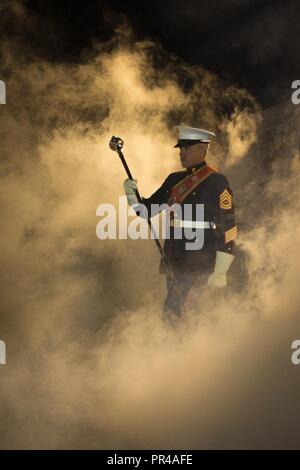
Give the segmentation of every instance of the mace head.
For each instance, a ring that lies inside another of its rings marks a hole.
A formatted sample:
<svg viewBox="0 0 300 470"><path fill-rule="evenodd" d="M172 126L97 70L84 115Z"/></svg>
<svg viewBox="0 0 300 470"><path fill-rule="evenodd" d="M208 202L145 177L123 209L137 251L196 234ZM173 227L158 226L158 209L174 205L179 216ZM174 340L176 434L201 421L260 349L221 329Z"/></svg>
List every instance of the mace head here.
<svg viewBox="0 0 300 470"><path fill-rule="evenodd" d="M122 149L124 145L124 142L120 137L112 136L110 141L109 144L110 149L117 151Z"/></svg>

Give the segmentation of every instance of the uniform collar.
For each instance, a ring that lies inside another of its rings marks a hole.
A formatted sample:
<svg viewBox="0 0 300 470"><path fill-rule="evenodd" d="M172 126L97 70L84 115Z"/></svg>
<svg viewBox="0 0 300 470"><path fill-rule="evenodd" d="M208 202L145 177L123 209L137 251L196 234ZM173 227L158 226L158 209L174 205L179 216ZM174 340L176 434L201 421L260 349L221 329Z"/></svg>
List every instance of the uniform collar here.
<svg viewBox="0 0 300 470"><path fill-rule="evenodd" d="M203 162L202 162L194 166L195 167L187 168L186 171L187 175L194 173L195 171L207 165L206 161L205 161Z"/></svg>

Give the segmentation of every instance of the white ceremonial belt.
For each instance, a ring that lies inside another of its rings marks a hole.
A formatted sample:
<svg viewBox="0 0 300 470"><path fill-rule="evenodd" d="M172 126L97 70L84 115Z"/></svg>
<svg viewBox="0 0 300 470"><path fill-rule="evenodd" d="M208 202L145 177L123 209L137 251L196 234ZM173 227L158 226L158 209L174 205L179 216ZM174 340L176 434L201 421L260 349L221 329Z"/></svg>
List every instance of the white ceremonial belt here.
<svg viewBox="0 0 300 470"><path fill-rule="evenodd" d="M170 223L170 226L178 228L192 228L211 229L215 229L216 227L215 223L211 221L189 221L177 219L173 219Z"/></svg>

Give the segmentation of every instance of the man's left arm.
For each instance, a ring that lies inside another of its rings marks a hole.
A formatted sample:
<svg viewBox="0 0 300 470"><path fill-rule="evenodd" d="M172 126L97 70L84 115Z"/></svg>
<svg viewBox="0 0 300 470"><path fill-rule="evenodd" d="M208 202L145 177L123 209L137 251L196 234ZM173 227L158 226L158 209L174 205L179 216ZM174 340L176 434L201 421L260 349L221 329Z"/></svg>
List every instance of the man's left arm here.
<svg viewBox="0 0 300 470"><path fill-rule="evenodd" d="M234 241L237 237L237 227L235 221L233 193L226 178L220 175L219 180L213 195L215 213L217 244L216 256L214 270L208 279L208 285L215 287L225 287L227 284L227 273L234 258Z"/></svg>

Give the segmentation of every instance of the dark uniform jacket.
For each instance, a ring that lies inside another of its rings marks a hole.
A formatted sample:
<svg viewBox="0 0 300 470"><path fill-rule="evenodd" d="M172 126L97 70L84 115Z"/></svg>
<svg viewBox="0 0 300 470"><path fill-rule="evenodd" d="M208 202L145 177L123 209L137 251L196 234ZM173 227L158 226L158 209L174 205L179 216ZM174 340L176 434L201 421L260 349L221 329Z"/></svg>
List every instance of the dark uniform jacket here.
<svg viewBox="0 0 300 470"><path fill-rule="evenodd" d="M148 198L142 198L142 203L147 209L149 216L152 217L158 213L160 209L151 212L151 205L158 205L167 204L172 207L174 191L174 185L177 189L177 195L183 193L179 197L179 202L182 212L181 216L184 221L192 218L192 222L197 222L197 217L196 204L204 204L204 222L209 223L210 228L204 228L204 243L201 249L193 250L188 250L186 244L193 241L190 237L186 238L183 229L176 228L176 221L170 228L170 238L165 240L164 247L168 263L174 271L212 272L214 268L216 250L233 253L233 246L237 233L234 217L234 208L232 191L225 176L210 167L204 162L192 169L171 173L157 191ZM184 182L192 174L198 174L201 181L187 192ZM175 238L175 232L183 234L179 240ZM171 226L173 218L176 219L176 210L171 215ZM139 206L135 206L135 211L140 215ZM163 272L162 263L159 271ZM189 211L185 210L189 204ZM197 236L197 231L195 231L195 239ZM205 178L200 178L205 173Z"/></svg>

